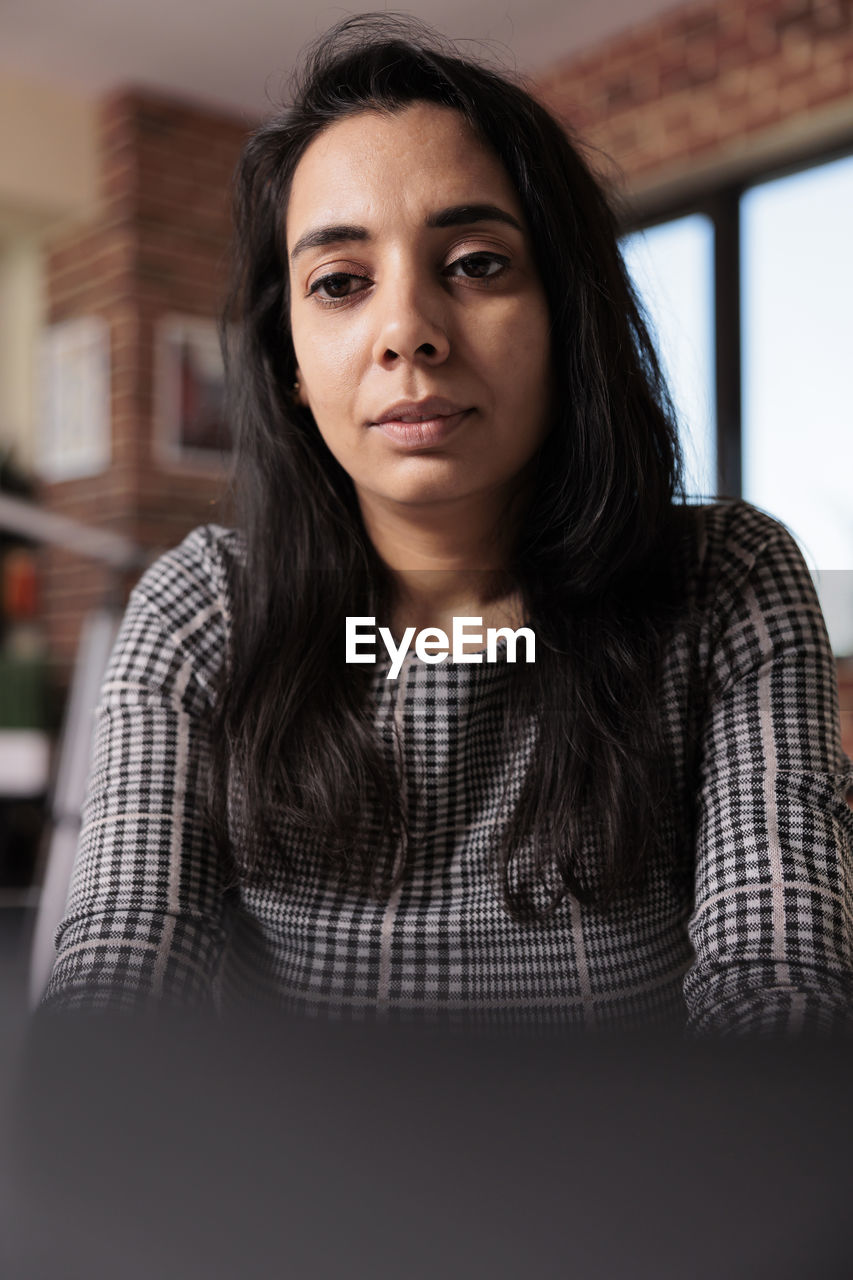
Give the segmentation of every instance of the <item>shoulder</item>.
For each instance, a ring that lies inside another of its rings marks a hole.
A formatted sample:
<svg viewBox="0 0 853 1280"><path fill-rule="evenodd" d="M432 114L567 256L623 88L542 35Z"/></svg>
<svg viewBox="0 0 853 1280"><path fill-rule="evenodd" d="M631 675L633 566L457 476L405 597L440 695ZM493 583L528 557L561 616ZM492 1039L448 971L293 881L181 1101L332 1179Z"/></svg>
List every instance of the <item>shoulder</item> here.
<svg viewBox="0 0 853 1280"><path fill-rule="evenodd" d="M710 663L725 686L739 665L754 658L760 660L774 649L799 652L825 664L829 651L825 625L811 573L792 533L776 518L743 500L725 500L706 505L678 508L676 525L685 535L680 544L686 565L686 634L705 663Z"/></svg>
<svg viewBox="0 0 853 1280"><path fill-rule="evenodd" d="M790 531L777 518L741 499L719 501L692 508L700 541L700 556L712 563L751 566L770 545L796 545Z"/></svg>
<svg viewBox="0 0 853 1280"><path fill-rule="evenodd" d="M194 529L178 546L159 556L146 571L134 589L133 595L154 605L163 613L178 619L187 617L200 607L218 606L226 616L230 611L234 573L243 556L242 536L237 531L218 525L210 524Z"/></svg>
<svg viewBox="0 0 853 1280"><path fill-rule="evenodd" d="M148 567L131 594L112 660L112 678L121 680L133 676L144 677L147 684L167 687L184 677L208 696L216 684L230 646L232 605L235 576L243 557L243 542L239 532L211 524L194 529L177 547L162 554Z"/></svg>
<svg viewBox="0 0 853 1280"><path fill-rule="evenodd" d="M777 683L783 679L782 669L790 673L792 698L795 694L795 673L809 669L809 679L820 679L826 691L834 687L834 663L814 580L794 536L779 520L741 500L695 508L697 543L695 597L698 604L701 642L713 670L712 686L723 691L731 686L738 673L777 670Z"/></svg>
<svg viewBox="0 0 853 1280"><path fill-rule="evenodd" d="M783 523L766 512L741 499L685 508L684 515L691 532L693 578L699 599L717 611L729 609L747 591L760 597L785 590L813 592L811 578L803 556L792 534Z"/></svg>

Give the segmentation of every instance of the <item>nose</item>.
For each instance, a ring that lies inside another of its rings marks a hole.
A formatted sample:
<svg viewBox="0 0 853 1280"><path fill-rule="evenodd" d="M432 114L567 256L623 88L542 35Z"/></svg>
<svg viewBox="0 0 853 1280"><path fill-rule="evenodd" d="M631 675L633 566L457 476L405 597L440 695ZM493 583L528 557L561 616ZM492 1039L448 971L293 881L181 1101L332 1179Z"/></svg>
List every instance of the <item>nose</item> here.
<svg viewBox="0 0 853 1280"><path fill-rule="evenodd" d="M438 365L446 360L450 351L448 327L439 292L416 274L397 274L378 290L375 300L377 323L373 354L375 362L386 368L394 368L400 363Z"/></svg>

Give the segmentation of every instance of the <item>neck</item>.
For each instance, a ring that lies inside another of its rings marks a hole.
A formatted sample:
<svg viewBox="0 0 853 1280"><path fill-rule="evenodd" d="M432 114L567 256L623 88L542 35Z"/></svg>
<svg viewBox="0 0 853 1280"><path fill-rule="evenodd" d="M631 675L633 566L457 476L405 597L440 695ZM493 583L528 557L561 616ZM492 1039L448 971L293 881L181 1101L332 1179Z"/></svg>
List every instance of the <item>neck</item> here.
<svg viewBox="0 0 853 1280"><path fill-rule="evenodd" d="M391 571L394 587L394 625L439 626L452 616L480 616L505 608L515 595L508 570L516 525L508 516L507 505L482 498L438 504L410 505L388 504L361 497L361 508L366 530L377 551Z"/></svg>

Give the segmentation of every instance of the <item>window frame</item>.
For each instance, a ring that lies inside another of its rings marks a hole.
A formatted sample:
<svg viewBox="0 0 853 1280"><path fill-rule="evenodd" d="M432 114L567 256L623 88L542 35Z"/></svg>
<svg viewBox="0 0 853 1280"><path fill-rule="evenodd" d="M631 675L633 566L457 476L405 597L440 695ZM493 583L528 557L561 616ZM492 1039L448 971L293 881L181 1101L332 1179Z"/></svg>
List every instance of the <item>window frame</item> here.
<svg viewBox="0 0 853 1280"><path fill-rule="evenodd" d="M741 276L741 198L752 188L853 156L853 131L830 144L803 147L785 155L751 163L734 176L712 176L679 195L650 193L632 198L620 221L620 236L640 232L696 213L708 217L713 227L713 267L715 430L718 493L720 497L741 498L743 483L743 400Z"/></svg>

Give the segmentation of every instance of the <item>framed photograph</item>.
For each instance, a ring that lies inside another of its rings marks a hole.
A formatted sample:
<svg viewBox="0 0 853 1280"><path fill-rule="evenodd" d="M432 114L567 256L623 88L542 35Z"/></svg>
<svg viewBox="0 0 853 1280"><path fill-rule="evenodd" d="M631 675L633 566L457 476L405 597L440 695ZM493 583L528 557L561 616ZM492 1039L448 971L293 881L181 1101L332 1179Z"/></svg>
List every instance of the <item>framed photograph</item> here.
<svg viewBox="0 0 853 1280"><path fill-rule="evenodd" d="M157 403L155 441L158 458L165 465L218 470L227 462L232 442L226 420L224 370L215 321L196 317L171 315L162 318L157 327L155 360Z"/></svg>
<svg viewBox="0 0 853 1280"><path fill-rule="evenodd" d="M55 482L103 473L109 468L111 456L110 370L109 324L102 316L84 316L47 327L42 334L39 356L39 383L37 393L40 422L37 461L39 472L46 481Z"/></svg>

